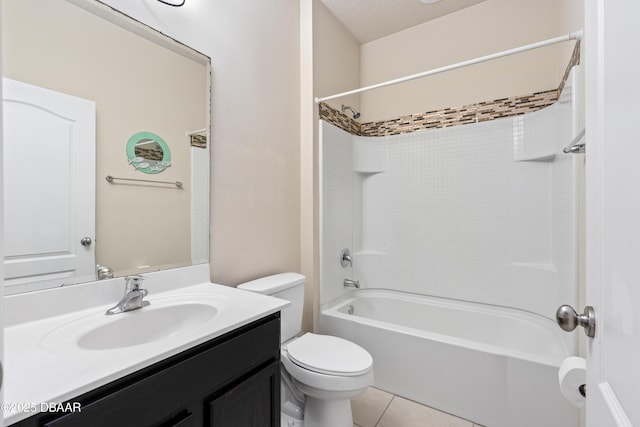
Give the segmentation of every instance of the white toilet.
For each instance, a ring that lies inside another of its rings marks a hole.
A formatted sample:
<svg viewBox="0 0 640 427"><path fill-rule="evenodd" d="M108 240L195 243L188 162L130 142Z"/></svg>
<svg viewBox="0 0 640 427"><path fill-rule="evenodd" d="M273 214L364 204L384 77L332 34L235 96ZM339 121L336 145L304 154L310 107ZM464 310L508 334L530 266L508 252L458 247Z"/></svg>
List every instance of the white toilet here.
<svg viewBox="0 0 640 427"><path fill-rule="evenodd" d="M281 387L281 408L283 415L283 426L325 427L353 427L350 399L363 393L373 382L373 361L371 355L363 348L349 341L337 337L307 333L299 337L295 336L301 331L305 276L295 273L281 273L238 285L239 289L265 294L290 301L291 305L281 311L281 361L283 365Z"/></svg>

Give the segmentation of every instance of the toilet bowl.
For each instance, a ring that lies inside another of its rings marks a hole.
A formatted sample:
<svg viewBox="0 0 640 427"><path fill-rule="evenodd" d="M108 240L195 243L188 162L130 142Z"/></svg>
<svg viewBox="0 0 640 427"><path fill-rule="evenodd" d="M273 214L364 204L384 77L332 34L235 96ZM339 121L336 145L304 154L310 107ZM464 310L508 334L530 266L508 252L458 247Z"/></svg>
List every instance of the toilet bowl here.
<svg viewBox="0 0 640 427"><path fill-rule="evenodd" d="M295 386L306 395L304 410L304 427L310 427L353 427L350 399L363 393L373 382L373 360L369 353L361 347L349 341L337 337L307 333L285 344L281 352L282 364L291 377Z"/></svg>
<svg viewBox="0 0 640 427"><path fill-rule="evenodd" d="M283 390L281 406L283 413L283 426L325 427L353 427L350 399L362 394L373 382L373 359L365 349L343 338L309 333L297 336L301 329L302 311L305 277L296 273L282 273L242 284L237 288L270 295L290 301L291 305L281 311L281 340L282 386Z"/></svg>

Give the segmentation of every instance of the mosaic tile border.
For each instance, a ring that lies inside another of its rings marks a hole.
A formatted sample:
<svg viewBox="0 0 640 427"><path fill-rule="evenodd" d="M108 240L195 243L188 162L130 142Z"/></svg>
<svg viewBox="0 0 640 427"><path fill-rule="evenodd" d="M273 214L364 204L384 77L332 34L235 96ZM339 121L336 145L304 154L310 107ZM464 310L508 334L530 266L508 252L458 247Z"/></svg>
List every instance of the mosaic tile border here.
<svg viewBox="0 0 640 427"><path fill-rule="evenodd" d="M580 52L580 43L579 40L576 44L562 80L558 88L514 97L504 98L456 107L404 116L388 120L364 123L361 124L325 103L319 103L320 118L354 135L365 136L380 136L401 134L435 128L440 128L481 122L533 112L551 105L557 101L568 77L572 67L579 64Z"/></svg>
<svg viewBox="0 0 640 427"><path fill-rule="evenodd" d="M558 88L558 97L560 94L568 78L572 68L580 63L580 57L581 47L579 39L575 45L573 50L572 55L567 66L562 80Z"/></svg>
<svg viewBox="0 0 640 427"><path fill-rule="evenodd" d="M319 114L321 119L338 127L341 129L354 135L361 135L361 124L352 118L330 106L322 101L319 105Z"/></svg>

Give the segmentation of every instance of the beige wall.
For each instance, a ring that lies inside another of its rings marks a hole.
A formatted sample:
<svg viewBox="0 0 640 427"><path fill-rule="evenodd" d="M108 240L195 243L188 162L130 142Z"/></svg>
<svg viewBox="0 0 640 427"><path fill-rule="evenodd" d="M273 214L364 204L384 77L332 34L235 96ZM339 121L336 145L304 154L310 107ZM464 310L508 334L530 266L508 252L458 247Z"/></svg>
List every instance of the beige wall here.
<svg viewBox="0 0 640 427"><path fill-rule="evenodd" d="M444 66L566 34L582 27L574 17L574 0L488 0L477 5L366 44L361 46L361 85L364 86ZM557 87L565 69L574 42L567 42L565 46L553 46L494 60L488 62L361 94L362 118L365 122L511 96L525 94Z"/></svg>
<svg viewBox="0 0 640 427"><path fill-rule="evenodd" d="M233 285L262 276L279 272L300 270L300 31L300 9L298 0L272 0L265 2L250 0L188 0L182 8L173 8L151 0L104 0L110 5L209 56L212 62L212 92L211 225L211 279L217 283Z"/></svg>
<svg viewBox="0 0 640 427"><path fill-rule="evenodd" d="M301 32L311 39L308 49L312 49L312 54L303 59L311 70L311 78L306 81L306 85L309 89L307 97L301 100L302 105L312 102L312 98L352 89L359 86L360 64L359 54L360 45L353 35L333 16L320 0L304 0L308 10L307 21L302 21ZM301 159L301 167L308 172L303 177L301 215L305 227L301 243L303 256L302 263L305 267L304 274L311 278L307 287L305 311L305 328L311 329L309 314L314 313L314 325L317 318L319 279L319 234L318 151L318 107L311 103L312 122L307 124L308 130L301 136L301 142L309 154ZM337 110L344 104L360 110L359 94L328 102Z"/></svg>
<svg viewBox="0 0 640 427"><path fill-rule="evenodd" d="M258 2L250 0L210 2L208 18L200 23L212 29L206 52L211 55L213 67L212 118L211 266L213 282L233 285L263 276L285 271L300 271L300 152L299 8L297 0Z"/></svg>
<svg viewBox="0 0 640 427"><path fill-rule="evenodd" d="M208 120L207 95L209 75L206 64L196 62L131 33L63 0L4 0L3 4L5 41L3 74L10 78L91 100L96 101L96 263L111 267L119 275L136 271L137 266L190 265L190 144L184 132L205 128ZM162 137L171 149L172 166L160 174L149 175L136 171L128 164L125 149L129 137L138 131L151 131ZM126 178L180 181L186 184L182 190L170 186L122 185L110 184L103 178L107 175Z"/></svg>
<svg viewBox="0 0 640 427"><path fill-rule="evenodd" d="M316 97L321 97L357 88L360 83L360 44L346 28L326 7L320 0L313 0L313 26L314 30L313 47L314 92ZM339 110L342 104L351 106L360 109L360 95L352 95L338 99L327 101L329 105Z"/></svg>

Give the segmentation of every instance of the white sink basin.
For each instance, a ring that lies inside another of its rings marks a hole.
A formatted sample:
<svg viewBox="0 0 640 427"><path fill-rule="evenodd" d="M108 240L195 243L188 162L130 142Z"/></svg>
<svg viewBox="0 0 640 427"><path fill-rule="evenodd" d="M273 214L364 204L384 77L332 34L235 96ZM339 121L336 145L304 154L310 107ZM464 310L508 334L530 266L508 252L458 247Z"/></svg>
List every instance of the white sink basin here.
<svg viewBox="0 0 640 427"><path fill-rule="evenodd" d="M143 344L172 336L181 332L201 325L215 316L217 311L213 306L203 304L192 303L188 304L166 306L155 309L148 307L115 315L113 320L87 332L80 336L77 342L78 347L90 350L100 350L125 347Z"/></svg>
<svg viewBox="0 0 640 427"><path fill-rule="evenodd" d="M118 349L160 341L201 327L211 321L218 314L218 310L212 301L201 302L177 297L173 298L161 299L152 302L150 306L114 315L107 315L102 311L90 314L63 325L53 330L42 339L41 344L42 349L56 352L74 350L103 350Z"/></svg>

